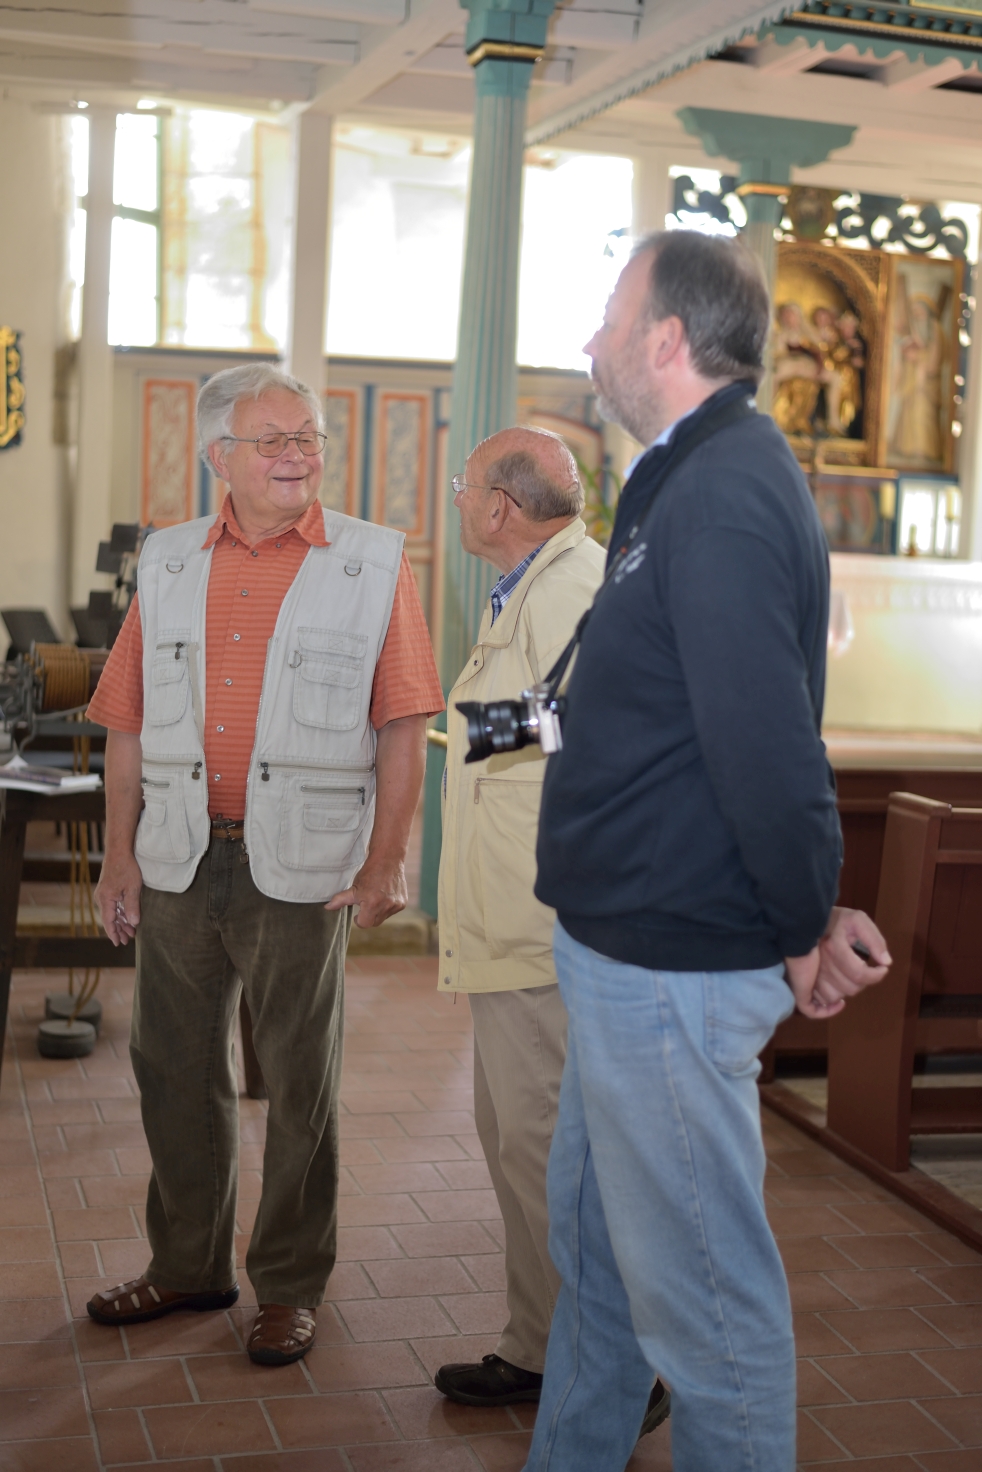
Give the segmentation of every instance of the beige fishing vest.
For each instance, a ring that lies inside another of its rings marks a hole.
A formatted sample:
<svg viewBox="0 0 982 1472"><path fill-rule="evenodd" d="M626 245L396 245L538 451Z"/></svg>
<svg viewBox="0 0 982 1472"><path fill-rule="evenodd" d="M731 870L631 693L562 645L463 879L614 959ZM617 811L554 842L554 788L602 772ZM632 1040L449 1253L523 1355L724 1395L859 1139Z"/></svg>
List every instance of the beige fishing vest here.
<svg viewBox="0 0 982 1472"><path fill-rule="evenodd" d="M404 534L324 510L326 547L311 547L283 601L268 648L246 795L245 840L255 884L268 897L295 902L325 901L348 886L365 858L374 812L375 734L369 717L374 675L388 627L403 552ZM137 574L144 656L143 787L145 804L136 833L135 852L146 885L173 893L186 891L209 842L208 781L204 752L206 602L212 549L202 550L212 517L153 532L144 545Z"/></svg>

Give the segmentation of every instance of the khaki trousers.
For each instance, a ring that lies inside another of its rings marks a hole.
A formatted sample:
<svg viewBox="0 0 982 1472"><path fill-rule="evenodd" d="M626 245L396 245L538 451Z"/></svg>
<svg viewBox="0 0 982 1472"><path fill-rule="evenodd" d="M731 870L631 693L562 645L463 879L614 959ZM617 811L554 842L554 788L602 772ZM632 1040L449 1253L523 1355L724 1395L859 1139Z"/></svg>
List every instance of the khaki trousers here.
<svg viewBox="0 0 982 1472"><path fill-rule="evenodd" d="M238 1163L238 1090L233 1045L241 982L253 1024L254 1041L269 1095L262 1196L245 1265L259 1302L315 1308L321 1301L336 1255L338 1171L338 1097L343 1045L343 969L351 911L327 912L321 904L283 902L263 896L253 883L243 843L214 839L187 891L178 895L144 887L137 939L137 972L130 1047L153 1166L147 1201L147 1229L152 1255L147 1278L163 1289L197 1291L228 1288L235 1280L235 1227Z"/></svg>
<svg viewBox="0 0 982 1472"><path fill-rule="evenodd" d="M557 985L549 985L519 990L469 994L474 1027L474 1087L476 1124L505 1224L506 1295L509 1317L496 1351L507 1362L534 1373L542 1373L553 1310L561 1282L548 1253L547 1161L558 1112L559 1093L566 1051L567 1016Z"/></svg>

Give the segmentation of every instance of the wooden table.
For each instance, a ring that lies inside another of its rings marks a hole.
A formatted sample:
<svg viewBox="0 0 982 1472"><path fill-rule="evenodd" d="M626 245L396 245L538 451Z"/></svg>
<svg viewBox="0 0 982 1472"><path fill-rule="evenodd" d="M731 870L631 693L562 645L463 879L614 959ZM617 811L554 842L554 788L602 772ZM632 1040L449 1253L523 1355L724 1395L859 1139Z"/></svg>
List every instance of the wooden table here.
<svg viewBox="0 0 982 1472"><path fill-rule="evenodd" d="M135 942L116 948L106 936L17 935L16 925L23 869L27 823L34 821L105 823L105 792L101 788L94 791L52 795L0 788L0 1066L2 1059L9 1003L11 975L13 968L135 967Z"/></svg>

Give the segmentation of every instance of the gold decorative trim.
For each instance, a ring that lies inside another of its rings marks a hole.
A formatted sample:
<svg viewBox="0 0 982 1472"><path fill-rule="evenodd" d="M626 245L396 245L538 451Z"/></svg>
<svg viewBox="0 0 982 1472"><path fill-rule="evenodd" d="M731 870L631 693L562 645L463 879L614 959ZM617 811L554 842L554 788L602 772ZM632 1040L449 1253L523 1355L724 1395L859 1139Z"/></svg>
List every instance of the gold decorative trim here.
<svg viewBox="0 0 982 1472"><path fill-rule="evenodd" d="M788 184L775 184L749 181L737 186L734 192L741 198L751 195L775 197L784 200L788 199L792 186Z"/></svg>
<svg viewBox="0 0 982 1472"><path fill-rule="evenodd" d="M543 53L545 47L532 44L494 41L484 40L466 54L469 62L474 68L486 59L508 60L535 63Z"/></svg>
<svg viewBox="0 0 982 1472"><path fill-rule="evenodd" d="M0 325L0 353L2 360L0 367L0 450L18 442L25 423L23 408L25 393L21 376L21 357L18 346L20 334L10 327Z"/></svg>
<svg viewBox="0 0 982 1472"><path fill-rule="evenodd" d="M982 38L963 33L944 32L920 30L910 26L901 27L870 21L806 12L793 12L783 18L785 22L809 27L831 29L851 29L873 34L888 36L899 42L914 42L930 45L972 49L982 49Z"/></svg>

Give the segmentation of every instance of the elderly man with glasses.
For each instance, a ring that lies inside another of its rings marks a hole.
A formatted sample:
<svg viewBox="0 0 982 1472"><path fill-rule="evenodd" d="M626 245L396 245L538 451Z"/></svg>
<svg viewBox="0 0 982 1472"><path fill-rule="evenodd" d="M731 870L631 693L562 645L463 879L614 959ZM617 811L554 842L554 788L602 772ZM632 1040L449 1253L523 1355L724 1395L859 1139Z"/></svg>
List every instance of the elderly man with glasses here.
<svg viewBox="0 0 982 1472"><path fill-rule="evenodd" d="M559 1277L549 1255L546 1174L566 1050L566 1017L551 952L555 913L534 897L536 836L546 758L539 745L467 764L466 721L453 710L456 702L510 700L545 677L592 600L603 574L604 554L582 522L583 495L572 454L559 438L542 430L515 427L492 436L477 447L453 482L463 548L499 569L472 653L451 692L439 890L440 990L467 992L473 1017L475 1121L505 1225L505 1266L508 1319L495 1350L477 1363L445 1364L434 1377L436 1386L449 1400L483 1408L538 1401ZM650 1396L642 1431L652 1430L669 1412L669 1393L658 1381Z"/></svg>
<svg viewBox="0 0 982 1472"><path fill-rule="evenodd" d="M343 1033L343 965L354 905L359 926L375 926L407 904L404 858L424 770L425 720L444 706L427 631L401 533L326 511L318 502L325 442L316 394L264 363L225 370L205 383L198 398L198 439L203 458L230 488L218 515L157 531L145 542L134 600L91 707L92 717L108 726L106 851L97 898L112 942L138 937L131 1051L153 1167L146 1211L151 1260L143 1276L93 1297L88 1312L100 1323L129 1326L179 1310L224 1309L236 1301L237 1090L232 1041L241 981L269 1097L262 1193L245 1265L260 1307L247 1346L253 1361L276 1366L302 1358L315 1340L315 1315L335 1260L338 1181L338 1095Z"/></svg>

